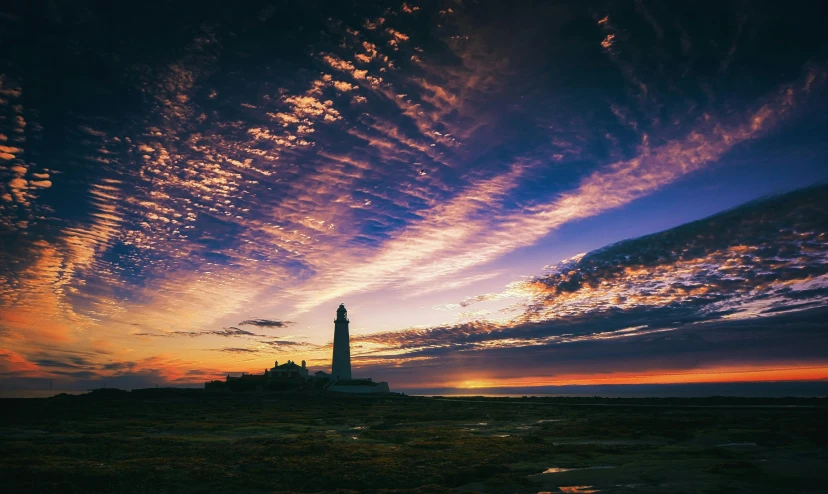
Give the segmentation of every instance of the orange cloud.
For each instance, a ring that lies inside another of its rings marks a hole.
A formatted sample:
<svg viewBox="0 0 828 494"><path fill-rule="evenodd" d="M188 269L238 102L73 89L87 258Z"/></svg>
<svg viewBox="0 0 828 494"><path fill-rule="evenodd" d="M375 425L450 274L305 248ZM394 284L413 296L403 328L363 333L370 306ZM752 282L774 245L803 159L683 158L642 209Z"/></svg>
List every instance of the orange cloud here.
<svg viewBox="0 0 828 494"><path fill-rule="evenodd" d="M14 376L16 377L32 375L40 371L39 366L29 360L19 353L5 348L0 348L0 375Z"/></svg>

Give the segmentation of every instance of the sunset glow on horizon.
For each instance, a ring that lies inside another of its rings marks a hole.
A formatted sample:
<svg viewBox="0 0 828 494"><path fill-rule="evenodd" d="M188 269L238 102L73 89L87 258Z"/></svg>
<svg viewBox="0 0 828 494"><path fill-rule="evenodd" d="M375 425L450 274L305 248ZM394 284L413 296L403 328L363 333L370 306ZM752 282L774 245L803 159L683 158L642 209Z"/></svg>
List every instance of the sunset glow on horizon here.
<svg viewBox="0 0 828 494"><path fill-rule="evenodd" d="M306 361L311 370L330 370L335 311L344 302L349 314L353 374L390 382L391 389L539 387L569 385L752 382L828 380L828 53L816 4L801 11L782 5L716 4L701 18L693 6L650 2L535 5L450 1L343 3L319 11L315 2L245 3L221 13L166 3L164 15L149 7L133 11L116 4L96 10L60 3L43 10L25 3L0 7L0 38L8 48L0 61L0 387L62 388L198 386L229 374L260 373L278 361Z"/></svg>
<svg viewBox="0 0 828 494"><path fill-rule="evenodd" d="M437 383L421 383L420 386L437 388L450 387L466 389L513 387L533 387L606 384L671 384L745 382L810 381L821 381L828 380L828 365L775 368L777 367L727 367L689 370L680 372L663 372L654 369L646 374L623 374L597 375L593 374L557 376L553 378L540 378L527 376L514 380L491 379L452 381Z"/></svg>

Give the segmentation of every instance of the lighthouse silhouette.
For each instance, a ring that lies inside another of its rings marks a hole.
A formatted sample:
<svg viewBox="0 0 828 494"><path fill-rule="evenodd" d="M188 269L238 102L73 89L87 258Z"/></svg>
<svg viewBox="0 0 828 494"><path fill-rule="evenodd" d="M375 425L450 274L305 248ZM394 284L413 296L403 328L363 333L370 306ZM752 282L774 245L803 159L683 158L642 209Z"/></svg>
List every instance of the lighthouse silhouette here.
<svg viewBox="0 0 828 494"><path fill-rule="evenodd" d="M349 333L349 320L347 316L347 311L344 304L340 304L335 321L335 327L332 364L332 378L335 380L352 380L350 358Z"/></svg>

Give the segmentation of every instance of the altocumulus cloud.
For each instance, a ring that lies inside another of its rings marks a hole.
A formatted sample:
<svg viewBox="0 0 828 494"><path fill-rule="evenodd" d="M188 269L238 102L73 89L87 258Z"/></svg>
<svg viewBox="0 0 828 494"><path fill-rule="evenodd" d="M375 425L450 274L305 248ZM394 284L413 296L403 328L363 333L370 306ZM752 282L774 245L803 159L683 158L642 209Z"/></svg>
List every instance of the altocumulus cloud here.
<svg viewBox="0 0 828 494"><path fill-rule="evenodd" d="M0 54L0 225L5 241L0 253L0 374L51 374L47 371L129 373L130 383L183 382L216 355L214 338L294 352L299 346L263 342L291 322L259 318L221 329L252 314L280 314L305 326L305 313L334 298L382 291L401 298L473 285L492 277L494 263L527 245L545 249L551 232L624 206L718 165L798 124L805 116L822 114L827 76L818 8L759 7L743 15L754 43L738 43L738 52L701 47L731 46L734 32L694 21L693 7L671 6L643 16L639 3L605 5L606 12L578 2L491 14L486 2L421 7L361 2L342 7L348 15L322 15L314 2L294 3L288 25L251 2L236 6L234 15L206 18L186 5L169 5L166 17L123 4L78 17L71 3L56 6L65 28L33 45L24 38L25 27L41 21L38 12L7 2L9 28L0 33L0 41L17 48ZM364 357L422 359L443 348L470 356L494 347L542 346L552 336L572 347L576 337L620 341L667 329L661 318L755 317L820 306L825 229L766 231L767 243L745 233L762 224L758 218L730 232L719 229L710 235L741 240L725 246L684 234L682 243L663 236L607 248L510 288L508 293L482 295L455 305L471 305L516 295L530 302L511 324L475 323L378 336L355 343ZM103 348L86 362L41 355L50 344L77 350ZM191 338L186 360L162 355L169 338ZM114 77L93 81L65 68L92 64ZM741 22L725 2L708 13L729 27ZM72 91L57 103L46 87L28 82L46 78ZM812 127L802 156L821 150L820 127ZM36 63L58 52L67 63L52 66ZM310 327L308 337L321 344L330 333ZM572 317L568 330L549 321ZM774 58L764 47L773 45L786 55ZM124 33L137 42L124 52ZM504 42L503 32L527 33Z"/></svg>
<svg viewBox="0 0 828 494"><path fill-rule="evenodd" d="M552 372L583 372L607 369L643 370L657 361L670 368L691 368L701 363L720 364L727 362L816 362L825 345L818 341L828 335L828 328L823 321L828 303L828 248L824 239L828 230L828 185L821 185L747 204L724 213L646 237L625 241L579 256L555 266L549 274L510 286L505 292L481 295L462 301L458 307L519 296L526 297L523 313L505 322L477 321L463 324L354 336L355 361L389 370L402 363L425 369L449 359L462 369L506 368L508 359L520 357L521 363L531 363L536 373L554 361Z"/></svg>

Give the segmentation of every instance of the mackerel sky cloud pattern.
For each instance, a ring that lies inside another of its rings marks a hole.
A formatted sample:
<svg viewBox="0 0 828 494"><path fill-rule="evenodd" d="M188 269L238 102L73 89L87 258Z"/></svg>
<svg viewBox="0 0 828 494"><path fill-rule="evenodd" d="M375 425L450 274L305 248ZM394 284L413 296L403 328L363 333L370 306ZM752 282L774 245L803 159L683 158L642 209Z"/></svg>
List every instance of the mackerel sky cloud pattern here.
<svg viewBox="0 0 828 494"><path fill-rule="evenodd" d="M711 2L710 19L698 20L693 7L652 2L520 6L502 2L346 2L320 11L314 2L252 2L230 10L167 5L163 15L132 2L96 9L82 3L38 9L21 2L2 7L0 41L11 48L0 59L0 379L57 379L82 387L106 378L109 383L192 383L290 358L322 369L330 365L331 313L344 301L353 320L355 364L405 384L459 385L488 375L486 361L507 369L512 358L534 362L522 375L516 364L503 374L529 383L616 373L688 375L701 370L805 368L815 377L828 365L814 353L826 291L825 206L828 49L819 35L825 8L815 3L792 7ZM682 359L669 338L697 338L695 358ZM802 338L774 357L769 350L786 330ZM458 368L453 382L440 382L437 361ZM744 342L742 355L715 341ZM556 368L541 363L562 352L567 356ZM779 327L751 326L772 319Z"/></svg>

